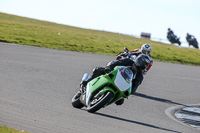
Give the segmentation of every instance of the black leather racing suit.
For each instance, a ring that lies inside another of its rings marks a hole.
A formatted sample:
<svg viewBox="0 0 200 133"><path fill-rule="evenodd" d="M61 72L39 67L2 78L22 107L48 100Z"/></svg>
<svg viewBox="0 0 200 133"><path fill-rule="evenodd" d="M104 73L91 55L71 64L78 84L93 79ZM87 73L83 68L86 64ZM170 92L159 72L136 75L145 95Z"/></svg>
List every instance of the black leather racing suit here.
<svg viewBox="0 0 200 133"><path fill-rule="evenodd" d="M170 42L171 40L174 35L173 31L171 30L169 30L167 34L167 37Z"/></svg>
<svg viewBox="0 0 200 133"><path fill-rule="evenodd" d="M186 39L190 46L191 44L192 46L191 42L191 38L195 36L189 35L187 35Z"/></svg>
<svg viewBox="0 0 200 133"><path fill-rule="evenodd" d="M112 61L105 67L97 67L93 70L93 74L92 75L87 81L88 82L97 77L104 74L108 73L113 70L115 66L131 66L134 64L132 63L136 63L134 61L128 58L125 58L121 59ZM133 71L133 73L136 73L136 75L135 79L133 79L132 84L133 82L132 86L132 90L131 94L134 94L140 84L142 83L143 79L143 75L141 71L140 70L136 72Z"/></svg>

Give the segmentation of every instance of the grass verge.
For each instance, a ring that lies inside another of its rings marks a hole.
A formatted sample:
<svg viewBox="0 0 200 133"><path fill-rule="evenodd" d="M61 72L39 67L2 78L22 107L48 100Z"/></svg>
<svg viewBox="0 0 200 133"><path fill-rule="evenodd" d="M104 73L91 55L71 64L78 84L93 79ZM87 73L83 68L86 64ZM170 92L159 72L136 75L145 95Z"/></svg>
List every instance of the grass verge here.
<svg viewBox="0 0 200 133"><path fill-rule="evenodd" d="M140 48L142 44L147 43L152 46L152 56L154 60L168 62L185 64L200 65L200 49L192 49L176 47L177 46L162 43L153 41L146 39L142 39L129 36L121 34L108 32L93 30L85 29L69 26L54 23L21 17L13 15L6 14L4 13L0 13L0 41L3 42L14 43L23 45L27 45L41 47L74 51L92 53L110 55L115 55L118 53L123 51L123 47L128 47L126 48L133 49Z"/></svg>
<svg viewBox="0 0 200 133"><path fill-rule="evenodd" d="M5 126L1 126L0 124L0 133L29 133L27 132L26 132L22 130L22 131L11 128Z"/></svg>

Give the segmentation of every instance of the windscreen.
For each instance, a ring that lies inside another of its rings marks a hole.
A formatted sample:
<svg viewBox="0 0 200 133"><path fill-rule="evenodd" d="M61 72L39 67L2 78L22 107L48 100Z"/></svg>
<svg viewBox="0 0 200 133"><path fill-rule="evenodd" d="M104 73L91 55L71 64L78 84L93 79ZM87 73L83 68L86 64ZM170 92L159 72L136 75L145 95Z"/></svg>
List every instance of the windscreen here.
<svg viewBox="0 0 200 133"><path fill-rule="evenodd" d="M120 73L127 83L130 83L132 79L133 75L132 71L127 67L119 67L119 71Z"/></svg>

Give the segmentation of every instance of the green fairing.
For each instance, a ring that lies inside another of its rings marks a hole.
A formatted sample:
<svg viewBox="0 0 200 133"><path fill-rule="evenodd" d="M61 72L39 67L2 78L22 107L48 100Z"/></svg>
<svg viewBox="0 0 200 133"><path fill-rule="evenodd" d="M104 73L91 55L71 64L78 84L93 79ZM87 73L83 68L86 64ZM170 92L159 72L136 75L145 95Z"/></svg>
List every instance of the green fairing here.
<svg viewBox="0 0 200 133"><path fill-rule="evenodd" d="M100 76L94 79L88 83L89 85L89 90L92 95L100 91L100 95L104 94L105 92L109 91L113 92L114 96L110 101L109 104L110 104L117 101L118 100L123 97L127 99L131 92L131 86L128 90L122 91L116 86L114 82L119 68L117 67L119 66L115 67L113 71L107 74L103 75ZM108 76L111 75L112 75L112 77ZM126 94L126 95L124 94L125 92Z"/></svg>

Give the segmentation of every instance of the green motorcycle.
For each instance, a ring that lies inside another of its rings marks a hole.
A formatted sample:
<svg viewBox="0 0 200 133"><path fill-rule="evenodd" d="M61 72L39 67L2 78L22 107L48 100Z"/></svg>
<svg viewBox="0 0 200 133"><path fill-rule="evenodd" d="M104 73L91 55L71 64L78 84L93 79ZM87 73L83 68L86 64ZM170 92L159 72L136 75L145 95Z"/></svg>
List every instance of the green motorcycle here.
<svg viewBox="0 0 200 133"><path fill-rule="evenodd" d="M113 103L114 103L122 98L128 98L131 92L132 84L132 80L135 76L131 70L130 67L124 66L116 66L113 71L104 75L102 75L94 79L89 82L88 83L86 87L81 87L80 91L78 91L72 99L72 106L76 108L81 108L85 106L88 112L94 113L103 107L105 107ZM82 81L85 80L89 79L89 74L84 74Z"/></svg>

